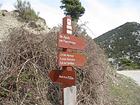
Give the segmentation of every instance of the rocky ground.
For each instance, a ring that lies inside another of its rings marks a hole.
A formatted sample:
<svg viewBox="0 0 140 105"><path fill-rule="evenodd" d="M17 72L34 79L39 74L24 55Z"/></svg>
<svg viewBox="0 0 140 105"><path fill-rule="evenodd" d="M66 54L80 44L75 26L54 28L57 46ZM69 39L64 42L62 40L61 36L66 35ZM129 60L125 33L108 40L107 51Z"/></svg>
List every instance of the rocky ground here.
<svg viewBox="0 0 140 105"><path fill-rule="evenodd" d="M8 35L11 28L14 28L19 27L23 25L23 23L17 20L16 16L17 14L13 12L9 12L5 10L1 11L0 12L0 38L2 38L7 35Z"/></svg>
<svg viewBox="0 0 140 105"><path fill-rule="evenodd" d="M0 13L0 39L3 38L8 35L11 31L11 29L13 29L18 27L22 27L28 30L29 30L34 33L45 33L49 31L49 29L47 25L46 24L46 23L44 19L40 18L36 21L32 21L26 22L21 20L19 16L18 15L20 14L16 11L10 11L10 12L6 10L1 10Z"/></svg>

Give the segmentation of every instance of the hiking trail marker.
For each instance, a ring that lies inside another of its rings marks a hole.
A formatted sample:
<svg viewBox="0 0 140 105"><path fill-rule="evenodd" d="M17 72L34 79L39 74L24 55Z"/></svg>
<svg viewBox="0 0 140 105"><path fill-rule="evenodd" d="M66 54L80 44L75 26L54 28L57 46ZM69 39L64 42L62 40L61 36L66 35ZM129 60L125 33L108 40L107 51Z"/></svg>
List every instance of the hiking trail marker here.
<svg viewBox="0 0 140 105"><path fill-rule="evenodd" d="M58 38L58 47L63 48L75 49L80 50L85 50L83 49L87 46L85 46L86 44L85 40L82 38L77 37L73 35L63 34L59 33Z"/></svg>
<svg viewBox="0 0 140 105"><path fill-rule="evenodd" d="M76 77L75 78L76 74L74 70L69 71L67 70L52 70L51 72L50 70L49 76L54 83L57 83L62 85L66 87L71 87L69 86L75 85L75 81Z"/></svg>
<svg viewBox="0 0 140 105"><path fill-rule="evenodd" d="M61 85L62 89L62 105L76 105L76 85L75 87L76 81L76 73L73 67L73 66L77 67L84 66L84 65L86 62L86 57L82 54L78 53L74 53L73 54L72 49L77 50L84 50L86 46L86 41L82 38L78 37L74 35L72 35L72 26L71 17L69 16L67 16L63 18L63 25L61 34L60 31L58 35L57 45L59 49L63 49L60 51L58 49L57 62L59 67L63 69L59 70L51 70L49 74L49 76L52 81L53 82Z"/></svg>
<svg viewBox="0 0 140 105"><path fill-rule="evenodd" d="M81 67L79 66L84 66L84 65L86 61L86 57L83 55L78 53L64 52L59 52L58 55L58 65L61 66L76 66Z"/></svg>

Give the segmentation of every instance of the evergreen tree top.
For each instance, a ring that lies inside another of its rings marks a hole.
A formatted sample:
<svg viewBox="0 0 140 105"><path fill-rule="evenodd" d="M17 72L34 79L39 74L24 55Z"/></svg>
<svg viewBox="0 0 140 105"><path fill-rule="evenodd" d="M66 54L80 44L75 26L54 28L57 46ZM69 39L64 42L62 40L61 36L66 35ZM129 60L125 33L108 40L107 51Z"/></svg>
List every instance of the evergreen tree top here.
<svg viewBox="0 0 140 105"><path fill-rule="evenodd" d="M66 15L70 15L72 18L72 20L77 22L80 16L81 17L85 12L85 8L82 6L80 1L78 0L61 0L62 5L59 7L62 9L64 9L64 14Z"/></svg>

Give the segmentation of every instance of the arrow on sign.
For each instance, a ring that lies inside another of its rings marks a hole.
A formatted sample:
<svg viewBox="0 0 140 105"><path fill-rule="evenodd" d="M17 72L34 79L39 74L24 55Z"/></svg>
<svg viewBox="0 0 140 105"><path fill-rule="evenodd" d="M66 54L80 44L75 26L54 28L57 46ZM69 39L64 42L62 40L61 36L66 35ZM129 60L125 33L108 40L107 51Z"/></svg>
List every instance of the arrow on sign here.
<svg viewBox="0 0 140 105"><path fill-rule="evenodd" d="M73 69L69 71L67 70L51 70L49 74L50 79L54 82L60 84L65 85L63 86L68 87L74 85L75 85L75 81L76 75L75 71Z"/></svg>
<svg viewBox="0 0 140 105"><path fill-rule="evenodd" d="M64 52L60 52L58 55L58 65L61 66L84 66L84 65L86 61L86 57L83 55L76 53Z"/></svg>
<svg viewBox="0 0 140 105"><path fill-rule="evenodd" d="M84 50L85 46L86 48L86 43L84 39L82 38L77 37L73 35L61 34L59 34L58 37L58 47L65 48L76 49L80 50Z"/></svg>

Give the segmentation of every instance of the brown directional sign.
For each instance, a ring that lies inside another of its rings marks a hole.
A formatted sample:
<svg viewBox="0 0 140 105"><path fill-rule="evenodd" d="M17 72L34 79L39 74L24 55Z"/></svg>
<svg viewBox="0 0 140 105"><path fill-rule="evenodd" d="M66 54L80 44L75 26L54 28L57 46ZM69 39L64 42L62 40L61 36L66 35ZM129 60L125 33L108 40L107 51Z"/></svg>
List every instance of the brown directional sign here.
<svg viewBox="0 0 140 105"><path fill-rule="evenodd" d="M69 70L71 71L67 70L52 70L51 72L50 70L49 76L52 81L56 83L61 84L66 87L70 86L75 85L75 82L76 74L74 70Z"/></svg>
<svg viewBox="0 0 140 105"><path fill-rule="evenodd" d="M64 52L60 52L58 55L58 65L61 66L84 66L84 65L86 61L86 57L83 55L76 53Z"/></svg>
<svg viewBox="0 0 140 105"><path fill-rule="evenodd" d="M86 48L86 43L84 39L82 38L77 37L73 35L63 34L59 34L58 37L58 47L65 48L76 49L80 50L84 50L85 46Z"/></svg>

